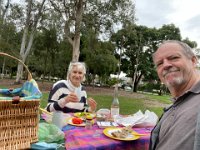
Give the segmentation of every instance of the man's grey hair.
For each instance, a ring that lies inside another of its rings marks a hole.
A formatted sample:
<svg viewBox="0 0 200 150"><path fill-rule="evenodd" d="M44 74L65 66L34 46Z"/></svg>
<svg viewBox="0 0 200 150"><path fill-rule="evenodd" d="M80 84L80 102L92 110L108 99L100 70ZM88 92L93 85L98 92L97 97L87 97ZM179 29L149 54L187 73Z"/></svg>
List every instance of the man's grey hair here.
<svg viewBox="0 0 200 150"><path fill-rule="evenodd" d="M164 41L160 44L158 48L162 46L163 44L170 43L175 43L181 46L182 48L183 53L186 57L190 59L191 58L194 56L196 57L196 56L192 50L192 48L187 44L183 42L176 40L168 40ZM153 56L154 58L154 54L155 54L154 52Z"/></svg>
<svg viewBox="0 0 200 150"><path fill-rule="evenodd" d="M70 62L68 69L67 76L67 80L69 80L69 76L72 71L73 68L76 67L80 68L83 72L84 76L82 81L85 81L86 67L85 63L83 62Z"/></svg>

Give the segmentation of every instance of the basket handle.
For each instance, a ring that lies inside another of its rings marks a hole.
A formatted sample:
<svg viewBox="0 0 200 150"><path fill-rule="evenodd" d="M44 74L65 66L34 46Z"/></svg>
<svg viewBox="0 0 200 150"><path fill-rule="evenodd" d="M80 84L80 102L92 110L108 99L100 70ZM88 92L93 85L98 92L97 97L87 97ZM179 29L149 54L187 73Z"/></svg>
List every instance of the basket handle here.
<svg viewBox="0 0 200 150"><path fill-rule="evenodd" d="M0 55L6 56L14 59L21 63L25 68L27 70L28 74L28 80L30 81L32 79L32 75L29 70L27 66L19 59L6 53L0 52Z"/></svg>

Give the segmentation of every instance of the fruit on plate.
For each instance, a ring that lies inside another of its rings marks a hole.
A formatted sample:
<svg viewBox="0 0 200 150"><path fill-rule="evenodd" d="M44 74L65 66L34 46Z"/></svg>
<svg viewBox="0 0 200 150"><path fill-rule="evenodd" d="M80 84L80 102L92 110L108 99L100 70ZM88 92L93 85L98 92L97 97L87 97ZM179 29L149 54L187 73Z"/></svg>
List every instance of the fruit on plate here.
<svg viewBox="0 0 200 150"><path fill-rule="evenodd" d="M94 116L92 114L88 113L87 115L86 113L86 119L93 119Z"/></svg>
<svg viewBox="0 0 200 150"><path fill-rule="evenodd" d="M72 123L75 124L82 124L83 122L84 121L80 118L72 118Z"/></svg>
<svg viewBox="0 0 200 150"><path fill-rule="evenodd" d="M96 116L95 115L88 112L81 112L79 113L75 113L74 116L82 118L91 119L92 119Z"/></svg>

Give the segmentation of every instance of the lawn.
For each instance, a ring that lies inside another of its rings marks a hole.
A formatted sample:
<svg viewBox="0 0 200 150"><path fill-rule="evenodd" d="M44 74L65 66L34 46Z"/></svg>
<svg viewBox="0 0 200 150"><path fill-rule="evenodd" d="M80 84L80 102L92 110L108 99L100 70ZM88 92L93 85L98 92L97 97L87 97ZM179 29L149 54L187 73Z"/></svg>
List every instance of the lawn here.
<svg viewBox="0 0 200 150"><path fill-rule="evenodd" d="M142 110L143 112L148 109L148 110L153 111L159 116L162 114L163 109L163 105L159 106L159 105L157 106L152 104L146 103L148 100L158 102L161 104L165 104L165 105L170 103L169 98L169 96L161 96L149 94L144 94L145 98L141 99L142 98L133 98L125 96L121 96L117 99L119 99L120 107L120 114L132 114L138 111L138 110ZM90 94L88 94L88 97L92 97L93 98L97 101L98 105L97 106L97 110L101 108L106 108L110 109L110 107L112 100L113 97L109 95L95 94L96 95ZM43 91L43 95L41 101L41 107L43 108L46 106L48 97L48 93L44 93Z"/></svg>
<svg viewBox="0 0 200 150"><path fill-rule="evenodd" d="M166 105L170 103L170 99L169 101L170 96L168 95L161 96L150 94L144 93L140 93L130 94L130 92L126 92L120 90L121 94L118 99L119 99L120 107L120 114L132 114L138 111L138 110L142 110L143 112L148 109L149 110L154 111L159 117L162 113L163 109ZM101 108L106 108L110 109L110 107L113 97L112 95L113 91L112 89L108 89L98 88L95 91L95 88L88 88L87 90L88 96L93 98L97 101L98 105L97 106L97 110ZM47 86L44 86L48 88L41 88L43 95L41 99L41 106L39 106L43 108L46 107L47 103L48 96L48 92L43 92L45 91L49 91L51 86L51 84ZM11 80L1 80L0 88L3 88L8 87L6 88L13 87L12 83L14 82ZM42 87L47 84L42 83L38 82L40 83L40 87Z"/></svg>

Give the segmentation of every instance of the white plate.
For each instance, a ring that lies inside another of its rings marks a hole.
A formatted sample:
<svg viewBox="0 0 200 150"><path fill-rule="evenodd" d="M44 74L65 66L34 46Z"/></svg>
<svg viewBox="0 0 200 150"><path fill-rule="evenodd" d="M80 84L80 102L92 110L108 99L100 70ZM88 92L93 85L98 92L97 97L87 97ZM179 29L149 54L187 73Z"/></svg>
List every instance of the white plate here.
<svg viewBox="0 0 200 150"><path fill-rule="evenodd" d="M103 130L103 133L107 136L113 139L127 141L136 140L140 138L139 134L138 133L134 131L126 137L124 138L118 138L113 136L112 133L113 132L121 130L121 128L107 128Z"/></svg>
<svg viewBox="0 0 200 150"><path fill-rule="evenodd" d="M74 124L72 121L73 118L71 118L68 120L68 124L76 126L85 126L86 125L84 121L82 124Z"/></svg>

